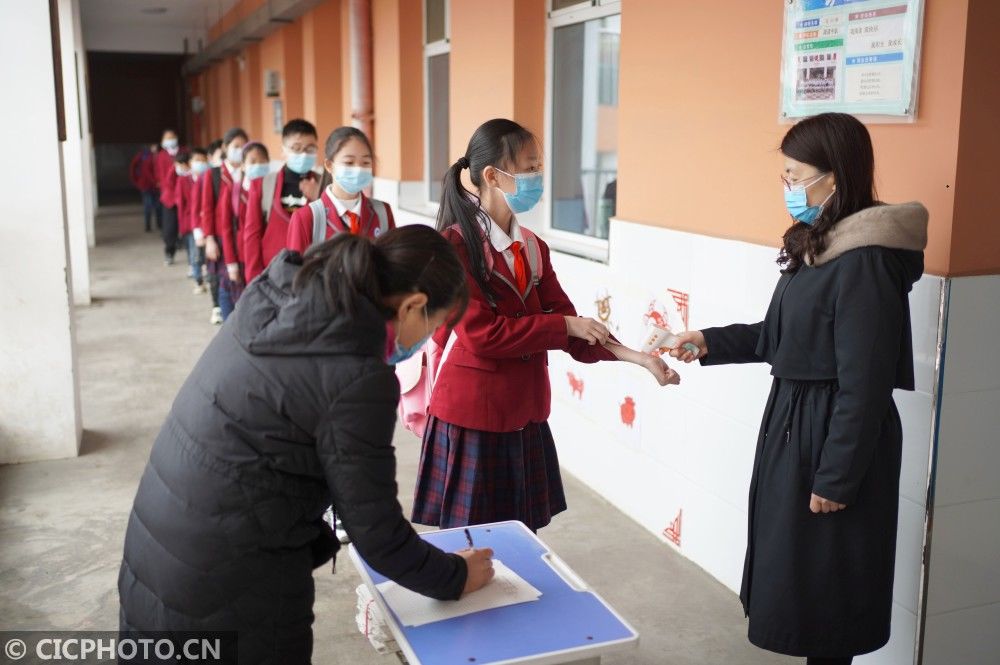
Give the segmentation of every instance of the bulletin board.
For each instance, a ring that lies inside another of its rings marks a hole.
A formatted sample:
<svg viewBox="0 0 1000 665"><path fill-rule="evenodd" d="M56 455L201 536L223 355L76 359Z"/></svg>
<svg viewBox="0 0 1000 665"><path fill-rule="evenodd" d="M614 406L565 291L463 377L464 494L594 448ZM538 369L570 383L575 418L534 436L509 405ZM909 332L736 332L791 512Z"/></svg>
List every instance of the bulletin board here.
<svg viewBox="0 0 1000 665"><path fill-rule="evenodd" d="M786 120L827 112L840 112L866 116L869 121L905 121L915 119L923 20L924 0L781 0L785 5L781 74L781 119Z"/></svg>

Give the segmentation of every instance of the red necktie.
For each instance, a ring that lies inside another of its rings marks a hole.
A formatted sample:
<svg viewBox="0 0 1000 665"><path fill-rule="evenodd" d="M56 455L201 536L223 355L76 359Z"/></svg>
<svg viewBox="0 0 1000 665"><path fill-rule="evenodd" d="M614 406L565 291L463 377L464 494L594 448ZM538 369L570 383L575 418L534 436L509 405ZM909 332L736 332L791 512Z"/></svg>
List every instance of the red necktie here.
<svg viewBox="0 0 1000 665"><path fill-rule="evenodd" d="M360 221L359 216L355 213L351 211L348 211L344 214L347 218L349 225L349 229L350 233L355 235L360 233Z"/></svg>
<svg viewBox="0 0 1000 665"><path fill-rule="evenodd" d="M517 286L522 295L526 291L528 283L528 272L522 248L523 244L516 241L511 244L511 250L514 254L514 274Z"/></svg>

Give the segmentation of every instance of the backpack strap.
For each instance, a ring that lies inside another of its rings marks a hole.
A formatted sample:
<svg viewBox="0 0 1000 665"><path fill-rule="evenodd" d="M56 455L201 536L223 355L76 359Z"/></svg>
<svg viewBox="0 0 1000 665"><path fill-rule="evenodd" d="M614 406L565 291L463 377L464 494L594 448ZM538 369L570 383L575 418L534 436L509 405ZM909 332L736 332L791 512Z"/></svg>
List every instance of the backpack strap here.
<svg viewBox="0 0 1000 665"><path fill-rule="evenodd" d="M372 198L368 198L371 205L379 220L379 227L375 232L375 237L378 237L389 230L388 214L386 205L383 201Z"/></svg>
<svg viewBox="0 0 1000 665"><path fill-rule="evenodd" d="M268 216L273 204L277 177L280 171L273 171L264 176L262 184L262 222L266 225L268 221Z"/></svg>
<svg viewBox="0 0 1000 665"><path fill-rule="evenodd" d="M312 240L309 247L314 247L324 242L326 234L327 216L326 208L321 198L309 203L309 207L312 213L313 225Z"/></svg>
<svg viewBox="0 0 1000 665"><path fill-rule="evenodd" d="M544 264L540 247L540 241L535 233L521 226L522 234L525 240L525 250L527 254L533 285L537 285L541 280L543 276L543 268Z"/></svg>
<svg viewBox="0 0 1000 665"><path fill-rule="evenodd" d="M213 167L211 170L211 182L213 193L213 202L218 202L219 193L221 186L221 167Z"/></svg>

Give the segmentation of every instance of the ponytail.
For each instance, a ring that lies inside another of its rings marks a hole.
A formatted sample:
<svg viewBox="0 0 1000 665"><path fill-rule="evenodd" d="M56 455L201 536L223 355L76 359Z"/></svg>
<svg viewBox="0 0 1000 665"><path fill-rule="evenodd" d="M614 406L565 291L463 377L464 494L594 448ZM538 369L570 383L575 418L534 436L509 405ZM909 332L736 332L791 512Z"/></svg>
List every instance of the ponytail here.
<svg viewBox="0 0 1000 665"><path fill-rule="evenodd" d="M510 169L524 146L538 141L531 132L514 121L503 119L493 119L484 123L476 130L471 138L465 155L457 160L448 170L443 178L442 197L437 218L437 230L442 231L457 224L461 230L472 273L481 291L492 303L495 295L489 283L490 278L483 246L484 232L482 226L486 226L485 237L490 233L490 218L482 208L480 197L466 189L461 179L461 172L467 167L471 183L478 189L482 186L482 170L488 166Z"/></svg>
<svg viewBox="0 0 1000 665"><path fill-rule="evenodd" d="M455 325L464 313L469 298L464 269L453 247L443 236L425 225L410 225L388 231L373 241L367 237L348 233L341 233L305 253L303 265L295 277L293 288L300 293L314 278L321 280L326 301L332 312L356 315L361 299L369 300L388 321L396 312L383 301L390 296L419 292L428 296L427 309L430 314L447 307L453 311L448 325Z"/></svg>
<svg viewBox="0 0 1000 665"><path fill-rule="evenodd" d="M444 177L441 202L437 218L437 230L442 231L451 226L458 225L461 230L472 273L480 289L490 302L495 296L489 282L490 277L487 273L487 263L483 245L483 231L480 225L480 221L488 226L490 222L489 217L482 208L479 197L472 195L464 186L461 180L462 169L468 168L469 160L463 156L451 166Z"/></svg>

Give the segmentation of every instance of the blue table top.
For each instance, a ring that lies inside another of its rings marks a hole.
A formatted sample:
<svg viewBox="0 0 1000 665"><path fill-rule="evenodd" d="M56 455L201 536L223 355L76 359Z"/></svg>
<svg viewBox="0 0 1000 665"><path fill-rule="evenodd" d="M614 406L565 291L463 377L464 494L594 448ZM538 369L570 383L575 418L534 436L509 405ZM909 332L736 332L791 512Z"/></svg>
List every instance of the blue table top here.
<svg viewBox="0 0 1000 665"><path fill-rule="evenodd" d="M468 527L477 548L492 548L495 556L543 594L538 601L504 607L415 627L402 625L374 587L387 579L367 566L352 546L350 554L387 618L390 628L411 664L431 665L501 663L563 663L598 656L613 646L637 642L638 634L596 594L585 588L570 570L564 577L549 563L551 554L546 546L519 521ZM429 542L446 551L457 551L467 547L463 529L453 529L420 534Z"/></svg>

